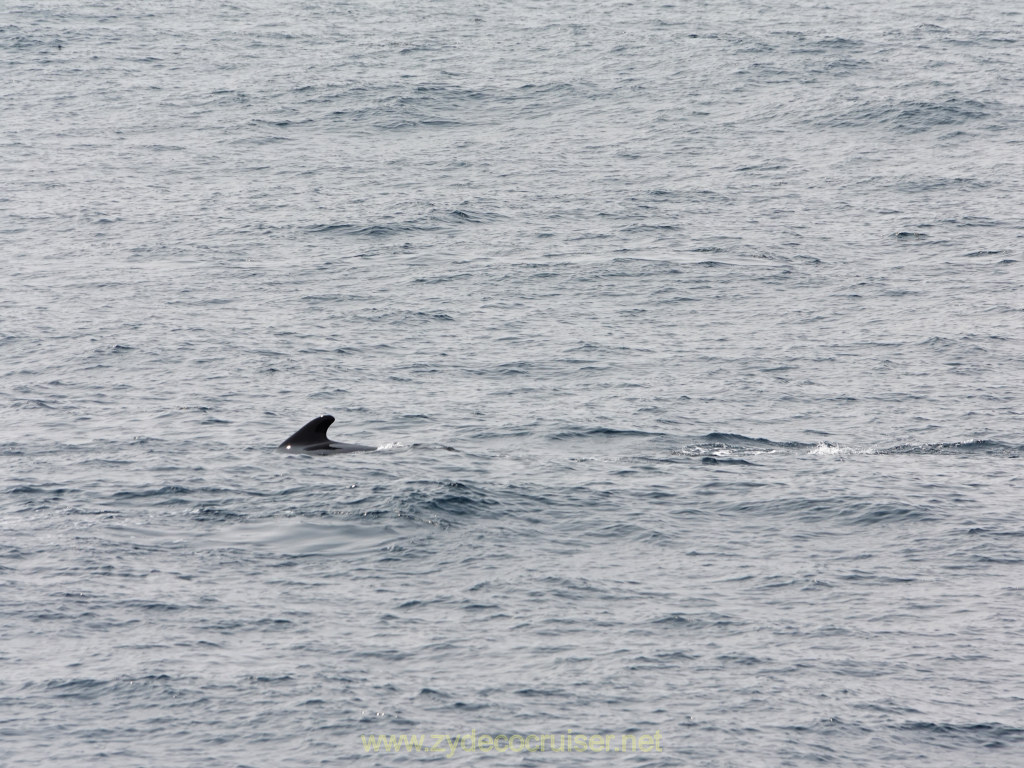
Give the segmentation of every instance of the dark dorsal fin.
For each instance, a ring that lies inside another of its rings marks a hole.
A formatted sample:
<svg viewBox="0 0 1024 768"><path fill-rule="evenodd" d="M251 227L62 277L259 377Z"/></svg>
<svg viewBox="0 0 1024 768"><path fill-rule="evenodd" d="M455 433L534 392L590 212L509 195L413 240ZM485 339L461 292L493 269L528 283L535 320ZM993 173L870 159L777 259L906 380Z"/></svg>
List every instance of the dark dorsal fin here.
<svg viewBox="0 0 1024 768"><path fill-rule="evenodd" d="M328 429L336 419L330 415L322 415L312 420L303 426L280 445L279 449L288 449L299 450L320 445L328 446L329 440L326 434Z"/></svg>

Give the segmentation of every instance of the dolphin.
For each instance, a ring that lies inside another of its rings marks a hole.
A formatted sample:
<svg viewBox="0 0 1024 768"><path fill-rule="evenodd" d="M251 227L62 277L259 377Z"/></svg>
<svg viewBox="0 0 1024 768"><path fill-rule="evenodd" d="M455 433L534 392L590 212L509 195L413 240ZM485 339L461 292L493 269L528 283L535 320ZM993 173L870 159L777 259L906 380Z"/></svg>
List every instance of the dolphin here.
<svg viewBox="0 0 1024 768"><path fill-rule="evenodd" d="M307 423L282 443L277 449L292 452L312 452L316 453L337 452L342 453L366 451L376 451L375 447L358 444L336 442L329 439L326 434L329 427L334 423L335 419L332 415L322 415Z"/></svg>
<svg viewBox="0 0 1024 768"><path fill-rule="evenodd" d="M746 465L753 465L753 463L743 459L706 456L701 459L702 464L716 465L723 464Z"/></svg>

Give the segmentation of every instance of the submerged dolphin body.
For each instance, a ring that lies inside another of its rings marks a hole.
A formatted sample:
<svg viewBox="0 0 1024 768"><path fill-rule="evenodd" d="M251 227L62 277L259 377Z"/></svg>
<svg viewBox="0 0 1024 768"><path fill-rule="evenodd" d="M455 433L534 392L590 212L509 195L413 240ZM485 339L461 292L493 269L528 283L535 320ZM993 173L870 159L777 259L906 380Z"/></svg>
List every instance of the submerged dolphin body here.
<svg viewBox="0 0 1024 768"><path fill-rule="evenodd" d="M705 456L701 460L702 464L716 465L723 464L746 465L753 465L753 463L742 459Z"/></svg>
<svg viewBox="0 0 1024 768"><path fill-rule="evenodd" d="M342 443L330 440L327 436L327 430L336 419L330 415L322 415L310 421L282 443L277 449L292 452L337 452L341 453L367 451L376 451L375 447L358 444Z"/></svg>

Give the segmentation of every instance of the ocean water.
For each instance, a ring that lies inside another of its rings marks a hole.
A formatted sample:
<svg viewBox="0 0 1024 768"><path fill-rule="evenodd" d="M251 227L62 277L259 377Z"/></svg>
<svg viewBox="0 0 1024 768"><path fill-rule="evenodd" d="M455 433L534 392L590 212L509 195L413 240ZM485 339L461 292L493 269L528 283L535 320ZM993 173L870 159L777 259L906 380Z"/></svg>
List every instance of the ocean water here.
<svg viewBox="0 0 1024 768"><path fill-rule="evenodd" d="M1024 16L1018 3L888 2L336 2L11 2L0 9L0 766L43 766L626 765L649 766L1020 766L1024 760ZM334 414L333 438L379 446L375 452L337 456L284 455L275 446L319 413Z"/></svg>

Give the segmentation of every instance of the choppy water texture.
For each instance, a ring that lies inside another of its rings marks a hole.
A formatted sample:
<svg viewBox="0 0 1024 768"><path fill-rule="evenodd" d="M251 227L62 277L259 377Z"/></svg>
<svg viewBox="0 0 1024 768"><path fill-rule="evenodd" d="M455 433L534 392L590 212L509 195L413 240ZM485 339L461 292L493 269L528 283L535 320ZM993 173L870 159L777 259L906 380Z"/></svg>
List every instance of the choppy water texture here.
<svg viewBox="0 0 1024 768"><path fill-rule="evenodd" d="M816 3L242 2L17 3L0 10L0 143L2 498L0 553L0 764L7 766L300 766L390 763L364 748L362 736L436 734L659 734L660 753L457 753L443 764L729 766L1019 766L1024 752L1024 428L1021 257L1024 234L1024 19L1017 3ZM281 455L274 446L318 413L334 413L333 438L381 446L376 452L333 457Z"/></svg>

